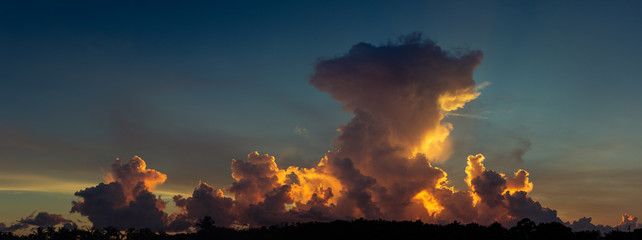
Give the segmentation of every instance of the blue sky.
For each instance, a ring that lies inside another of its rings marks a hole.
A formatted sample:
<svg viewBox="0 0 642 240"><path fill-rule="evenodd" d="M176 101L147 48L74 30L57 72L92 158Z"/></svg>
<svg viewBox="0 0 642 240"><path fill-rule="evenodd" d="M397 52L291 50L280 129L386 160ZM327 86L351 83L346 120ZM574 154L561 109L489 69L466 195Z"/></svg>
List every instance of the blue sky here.
<svg viewBox="0 0 642 240"><path fill-rule="evenodd" d="M0 3L0 171L0 222L10 222L37 210L67 214L76 191L101 181L108 165L117 157L128 159L137 154L147 161L149 167L168 174L168 181L158 190L167 193L189 193L200 179L220 188L231 184L230 159L243 158L251 151L276 155L278 164L311 167L330 149L338 127L352 117L341 110L341 104L307 84L316 61L341 55L358 42L380 44L417 30L447 49L467 48L481 50L485 58L474 76L477 83L490 82L479 97L459 112L483 117L447 117L454 126L455 154L442 164L455 188L464 189L466 155L484 153L489 167L510 173L520 168L530 171L535 187L531 194L544 205L556 209L564 221L592 215L595 223L616 224L624 211L641 217L641 181L642 109L639 98L642 76L641 1L408 1L400 3L391 1L195 2L185 4L157 1L132 3L100 1L23 1Z"/></svg>

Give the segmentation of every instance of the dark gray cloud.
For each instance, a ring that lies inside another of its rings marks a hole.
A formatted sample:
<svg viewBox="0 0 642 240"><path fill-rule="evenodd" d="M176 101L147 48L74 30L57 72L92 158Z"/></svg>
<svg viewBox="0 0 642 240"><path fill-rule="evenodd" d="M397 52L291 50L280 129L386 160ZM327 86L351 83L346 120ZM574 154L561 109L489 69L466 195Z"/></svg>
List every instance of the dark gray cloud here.
<svg viewBox="0 0 642 240"><path fill-rule="evenodd" d="M478 195L481 199L481 203L485 204L492 208L497 207L503 204L503 199L502 194L506 188L506 180L499 174L493 171L487 171L482 172L481 176L475 177L472 181L472 189L474 193Z"/></svg>
<svg viewBox="0 0 642 240"><path fill-rule="evenodd" d="M518 191L514 193L505 193L504 196L507 202L506 206L509 211L510 216L512 216L513 220L509 222L509 225L515 225L518 219L528 218L537 223L548 222L563 222L557 216L557 211L544 207L538 202L529 197L526 192L522 191Z"/></svg>
<svg viewBox="0 0 642 240"><path fill-rule="evenodd" d="M593 218L589 217L583 217L579 219L572 222L566 222L565 225L569 227L574 231L599 231L603 233L609 232L614 230L623 231L631 231L642 228L642 224L638 223L638 218L625 213L622 215L622 219L620 223L614 226L602 225L596 225L591 222Z"/></svg>
<svg viewBox="0 0 642 240"><path fill-rule="evenodd" d="M218 226L228 226L234 223L234 219L238 219L238 215L235 211L235 201L231 198L225 197L220 189L215 189L205 183L200 183L198 187L194 191L191 196L186 198L180 195L174 196L173 200L177 207L183 211L178 219L201 219L207 216L213 217L212 218Z"/></svg>
<svg viewBox="0 0 642 240"><path fill-rule="evenodd" d="M612 231L612 227L608 226L600 225L595 225L591 223L592 219L591 217L582 217L581 219L575 220L571 223L570 222L564 223L572 229L572 231L578 232L581 231L591 231L596 230L604 233L607 232Z"/></svg>
<svg viewBox="0 0 642 240"><path fill-rule="evenodd" d="M35 217L31 217L17 221L20 223L34 225L40 227L45 227L54 226L60 224L72 224L67 226L75 226L75 223L71 220L64 218L62 215L58 214L52 214L45 212L39 212Z"/></svg>
<svg viewBox="0 0 642 240"><path fill-rule="evenodd" d="M264 200L256 204L249 205L247 209L244 210L241 216L241 222L248 223L254 226L267 226L277 224L284 222L293 222L294 219L286 213L286 204L290 204L294 203L294 200L290 194L292 188L288 185L284 185L273 189L270 193L266 194Z"/></svg>
<svg viewBox="0 0 642 240"><path fill-rule="evenodd" d="M77 212L89 218L95 228L115 227L119 229L138 228L149 228L155 230L163 230L168 222L168 215L163 211L166 203L151 192L153 188L165 181L166 175L151 169L146 169L146 164L142 159L136 156L124 165L118 158L113 164L110 172L106 178L108 183L101 183L94 187L86 188L75 193L75 195L84 199L77 201L73 201L71 212Z"/></svg>
<svg viewBox="0 0 642 240"><path fill-rule="evenodd" d="M0 223L0 231L5 232L12 232L21 229L29 227L29 225L28 224L20 223L12 224L7 226L6 224L2 223Z"/></svg>
<svg viewBox="0 0 642 240"><path fill-rule="evenodd" d="M61 226L70 229L79 227L74 221L64 218L61 214L53 214L46 212L38 212L36 215L35 212L30 215L17 221L17 222L8 226L3 223L0 223L0 231L5 232L12 232L18 230L25 229L33 227L41 227L45 228L48 227Z"/></svg>

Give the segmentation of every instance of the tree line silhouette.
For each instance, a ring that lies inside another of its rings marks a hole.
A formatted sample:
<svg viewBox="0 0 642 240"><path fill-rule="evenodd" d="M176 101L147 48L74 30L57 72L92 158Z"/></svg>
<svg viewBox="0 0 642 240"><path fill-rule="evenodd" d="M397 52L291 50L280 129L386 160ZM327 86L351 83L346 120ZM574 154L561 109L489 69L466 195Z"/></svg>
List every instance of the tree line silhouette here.
<svg viewBox="0 0 642 240"><path fill-rule="evenodd" d="M0 232L0 240L20 239L25 240L65 240L69 239L80 240L88 239L97 240L131 240L138 239L142 240L153 239L163 240L212 239L278 239L282 240L295 239L330 240L339 239L366 239L370 240L383 239L466 239L529 240L544 239L548 240L563 239L579 240L590 239L609 240L614 239L642 239L642 229L636 229L632 231L614 231L606 233L595 231L572 232L570 228L560 223L554 222L537 224L526 218L518 222L516 226L507 229L497 222L486 227L475 223L465 224L455 222L445 225L427 224L420 221L396 221L359 219L350 221L338 220L330 222L312 222L288 224L257 228L238 229L222 227L217 227L211 217L206 217L195 223L196 232L169 234L163 231L155 232L148 229L129 229L124 231L111 227L102 229L60 228L37 228L29 235L16 235L11 232Z"/></svg>

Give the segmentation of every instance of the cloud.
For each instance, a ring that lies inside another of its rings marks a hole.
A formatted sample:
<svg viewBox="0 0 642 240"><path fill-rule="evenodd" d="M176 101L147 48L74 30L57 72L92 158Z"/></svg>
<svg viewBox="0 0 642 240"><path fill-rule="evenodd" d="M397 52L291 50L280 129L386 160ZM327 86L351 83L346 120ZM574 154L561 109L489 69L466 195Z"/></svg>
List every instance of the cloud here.
<svg viewBox="0 0 642 240"><path fill-rule="evenodd" d="M355 115L348 123L339 127L340 134L335 140L335 150L328 152L316 167L308 169L295 167L279 168L271 156L255 152L248 155L247 161L232 160L232 175L235 180L226 191L235 195L233 199L224 197L223 192L201 184L190 198L176 197L175 202L186 211L176 219L194 219L200 217L188 208L218 215L213 217L221 224L262 225L296 221L317 221L340 218L363 218L403 220L420 218L426 222L459 221L470 222L515 221L518 206L529 207L530 214L552 214L525 195L532 187L526 171L519 170L513 178L484 168L482 163L484 156L480 154L468 158L467 180L472 191L459 192L449 187L445 171L430 164L447 160L452 150L449 135L453 128L452 124L444 121L445 115L479 96L480 85L475 85L472 76L483 55L478 51L466 51L454 54L443 50L433 42L424 38L419 33L402 37L398 41L379 46L363 43L356 44L344 56L319 60L309 83L343 103L343 109ZM198 196L203 196L202 190L206 193L207 204L197 201Z"/></svg>
<svg viewBox="0 0 642 240"><path fill-rule="evenodd" d="M354 168L354 163L349 159L345 158L343 159L336 159L328 163L328 168L338 180L342 182L344 189L342 192L342 198L338 199L340 204L354 206L351 208L341 208L347 210L341 211L337 214L345 216L355 216L369 218L379 218L383 217L380 208L374 204L372 197L372 193L367 190L377 182L374 178L363 175L359 170Z"/></svg>
<svg viewBox="0 0 642 240"><path fill-rule="evenodd" d="M235 194L235 198L242 205L256 204L262 201L267 193L280 185L278 176L279 170L275 162L275 158L266 154L260 155L256 151L248 155L248 161L236 160L235 158L232 162L232 176L236 181L229 187L229 191Z"/></svg>
<svg viewBox="0 0 642 240"><path fill-rule="evenodd" d="M499 206L503 204L503 199L502 194L506 188L506 180L499 174L493 171L483 171L480 176L475 177L471 182L473 191L476 195L480 197L482 203L487 204L490 208Z"/></svg>
<svg viewBox="0 0 642 240"><path fill-rule="evenodd" d="M295 129L295 133L297 133L299 135L307 135L308 133L308 132L307 128L303 127L296 126Z"/></svg>
<svg viewBox="0 0 642 240"><path fill-rule="evenodd" d="M241 222L255 226L265 226L277 224L283 222L290 222L295 219L288 219L289 215L286 215L286 204L291 204L295 202L291 195L291 187L288 185L284 185L274 189L270 193L266 194L264 200L255 205L253 204L248 207L243 213L241 217Z"/></svg>
<svg viewBox="0 0 642 240"><path fill-rule="evenodd" d="M224 196L222 190L213 188L205 183L201 182L197 188L193 192L191 197L184 198L184 197L180 195L174 196L173 200L178 208L182 210L180 219L201 219L207 216L213 217L212 218L218 226L229 226L235 222L232 220L238 219L238 215L235 210L235 203L233 199Z"/></svg>
<svg viewBox="0 0 642 240"><path fill-rule="evenodd" d="M233 159L231 165L232 176L235 180L228 188L216 189L201 181L190 196L174 196L173 201L180 212L170 215L164 212L165 202L151 192L168 178L165 174L146 168L145 162L137 156L125 164L116 159L104 183L76 192L83 200L73 202L72 212L78 212L90 219L95 227L140 228L175 230L186 230L198 219L210 215L219 226L264 226L286 222L319 221L360 218L396 220L420 219L430 223L446 223L454 221L490 224L496 221L510 227L523 218L529 218L536 222L561 222L556 211L543 206L528 195L533 188L527 171L520 169L510 176L486 168L483 163L485 157L481 154L467 156L466 179L469 189L456 190L451 186L445 171L435 165L449 159L453 150L450 134L455 127L444 118L479 96L479 91L486 84L476 85L473 79L474 70L481 62L483 55L478 51L447 52L431 41L416 33L401 37L398 41L378 46L366 43L357 43L344 55L318 61L310 80L310 84L341 102L344 110L355 115L347 124L339 126L340 135L334 140L334 150L327 152L314 168L289 167L280 169L273 156L256 152L249 153L246 160ZM531 146L527 140L518 143L523 151L516 151L514 155L520 158ZM637 225L637 218L626 217L621 226ZM297 128L301 134L305 129Z"/></svg>
<svg viewBox="0 0 642 240"><path fill-rule="evenodd" d="M448 112L444 114L446 117L451 116L462 117L466 118L481 119L487 119L489 118L484 116L472 114L460 113L454 113Z"/></svg>
<svg viewBox="0 0 642 240"><path fill-rule="evenodd" d="M0 231L3 232L12 232L21 229L29 227L29 225L21 223L18 223L7 226L6 224L2 223L0 223Z"/></svg>
<svg viewBox="0 0 642 240"><path fill-rule="evenodd" d="M343 109L354 114L350 122L340 127L340 135L335 141L336 150L327 154L327 166L338 165L330 171L330 175L337 176L342 172L341 166L355 169L366 178L372 179L370 185L362 188L363 193L353 196L373 202L372 213L377 213L376 217L391 219L413 219L417 217L416 209L430 205L436 205L436 199L426 198L443 187L446 174L441 169L431 166L430 162L444 161L450 156L452 144L448 137L453 125L443 121L445 113L460 108L478 96L472 75L482 58L481 52L471 51L455 55L443 50L433 42L424 38L419 33L402 37L399 41L379 46L363 43L353 46L348 53L340 57L319 61L309 83L344 104ZM364 180L346 178L341 181L344 186L361 186ZM340 165L348 159L352 164ZM425 190L423 197L416 197ZM346 207L338 205L338 210Z"/></svg>
<svg viewBox="0 0 642 240"><path fill-rule="evenodd" d="M143 187L141 190L152 191L156 186L165 182L168 177L164 174L151 169L146 169L146 164L139 156L134 156L129 162L123 165L121 160L117 158L115 162L111 166L111 170L105 179L107 183L117 182L122 186L126 196L127 196L129 201L134 197L129 193L135 193L134 188ZM143 186L139 186L142 182Z"/></svg>
<svg viewBox="0 0 642 240"><path fill-rule="evenodd" d="M26 191L45 192L62 193L66 194L73 193L78 189L91 183L80 181L67 180L60 177L50 177L39 174L29 174L7 173L1 173L0 178L0 191Z"/></svg>
<svg viewBox="0 0 642 240"><path fill-rule="evenodd" d="M39 212L35 217L31 217L17 221L20 223L34 225L40 227L46 227L53 226L63 223L61 224L68 223L73 223L73 221L68 219L65 219L62 215L58 214L52 214L45 212Z"/></svg>
<svg viewBox="0 0 642 240"><path fill-rule="evenodd" d="M448 155L448 149L442 149L452 125L441 123L443 116L442 111L451 111L461 107L480 94L476 91L472 75L476 66L480 64L483 55L478 51L466 52L456 56L443 50L432 41L422 38L421 34L416 33L401 38L398 42L380 46L362 43L353 46L347 54L338 58L323 60L317 63L310 84L322 91L327 92L335 99L343 103L343 109L356 115L347 126L342 127L342 135L336 140L339 146L359 149L351 146L362 143L379 141L401 151L407 156L411 156L415 153L425 153L431 161L444 160Z"/></svg>
<svg viewBox="0 0 642 240"><path fill-rule="evenodd" d="M73 201L71 212L77 212L89 218L95 228L115 227L119 229L138 228L149 228L155 230L164 229L168 221L168 214L164 212L165 202L151 192L155 186L162 183L166 180L166 176L159 172L146 168L145 162L140 158L136 156L127 163L123 165L119 158L111 166L111 171L105 179L107 183L101 183L94 187L86 188L75 193L76 196L83 198L83 200Z"/></svg>
<svg viewBox="0 0 642 240"><path fill-rule="evenodd" d="M638 218L625 213L622 215L622 219L620 223L614 226L597 225L591 224L592 218L590 217L583 217L570 223L569 221L564 224L569 227L574 231L599 231L603 233L609 232L614 230L623 231L632 231L636 229L642 228L642 225L638 223Z"/></svg>
<svg viewBox="0 0 642 240"><path fill-rule="evenodd" d="M521 191L530 192L533 188L533 183L529 181L529 177L528 179L529 173L526 171L521 169L514 173L514 177L507 177L505 178L506 182L507 191L515 192L517 191Z"/></svg>
<svg viewBox="0 0 642 240"><path fill-rule="evenodd" d="M466 169L467 176L466 180L471 188L479 216L476 222L484 224L488 224L497 221L507 226L515 225L518 221L524 218L528 218L537 223L544 222L563 222L557 216L557 212L548 208L542 207L540 203L534 200L527 195L533 189L533 183L528 179L529 173L521 169L514 173L514 177L509 177L491 170L487 170L483 164L485 157L479 153L477 155L468 157L468 165Z"/></svg>
<svg viewBox="0 0 642 240"><path fill-rule="evenodd" d="M576 220L571 223L567 222L566 225L570 227L574 232L585 231L592 231L596 230L601 232L603 233L607 232L612 231L612 227L608 226L599 225L595 225L591 223L592 219L591 217L583 217L577 220Z"/></svg>
<svg viewBox="0 0 642 240"><path fill-rule="evenodd" d="M517 136L516 139L517 146L510 152L509 157L512 160L516 160L520 163L524 162L523 156L524 156L526 152L530 150L532 144L530 140L524 137Z"/></svg>
<svg viewBox="0 0 642 240"><path fill-rule="evenodd" d="M72 228L77 228L77 224L71 220L65 218L59 214L53 214L46 212L38 212L38 215L35 212L30 215L17 221L16 223L8 226L3 223L0 223L0 232L11 232L32 227L41 227L45 228L48 227L52 227L60 225L65 228L71 229Z"/></svg>
<svg viewBox="0 0 642 240"><path fill-rule="evenodd" d="M236 181L226 190L234 195L234 199L225 199L222 190L209 189L208 202L213 204L203 204L220 218L218 222L255 225L267 225L288 221L363 218L402 220L419 218L428 222L442 222L453 221L491 223L495 221L510 224L522 216L531 215L537 220L558 220L555 212L543 207L526 195L533 188L526 171L520 169L511 178L483 167L484 156L480 154L468 157L467 182L472 191L455 191L448 183L445 171L430 164L446 160L450 155L452 145L448 137L454 126L443 119L449 112L460 108L477 97L481 87L473 82L472 75L482 59L481 52L471 51L454 54L445 51L419 34L411 34L389 44L378 46L362 43L353 46L347 54L336 58L319 60L309 83L344 104L343 109L355 115L348 123L339 127L340 134L335 140L335 150L328 152L316 167L308 169L292 167L280 169L274 161L274 157L254 152L248 155L248 161L232 160L232 176ZM185 198L179 197L175 199L180 206L189 206ZM198 217L186 210L184 217L193 219ZM220 213L221 205L226 205L230 212ZM198 187L194 194L200 194Z"/></svg>
<svg viewBox="0 0 642 240"><path fill-rule="evenodd" d="M622 231L631 231L638 228L642 227L638 223L638 218L625 213L622 217L622 221L617 225L613 227L617 229L618 229Z"/></svg>
<svg viewBox="0 0 642 240"><path fill-rule="evenodd" d="M518 191L514 193L508 192L504 194L504 198L506 199L508 212L511 217L509 221L509 225L513 225L515 223L519 220L524 218L528 218L537 223L556 222L563 222L557 216L557 211L544 207L542 207L540 203L534 200L528 196L527 192L522 191Z"/></svg>
<svg viewBox="0 0 642 240"><path fill-rule="evenodd" d="M479 177L485 171L485 167L482 163L485 159L485 157L481 154L474 155L476 156L471 155L467 157L467 166L465 169L467 176L465 180L468 185L468 186L472 188L472 180L475 178Z"/></svg>

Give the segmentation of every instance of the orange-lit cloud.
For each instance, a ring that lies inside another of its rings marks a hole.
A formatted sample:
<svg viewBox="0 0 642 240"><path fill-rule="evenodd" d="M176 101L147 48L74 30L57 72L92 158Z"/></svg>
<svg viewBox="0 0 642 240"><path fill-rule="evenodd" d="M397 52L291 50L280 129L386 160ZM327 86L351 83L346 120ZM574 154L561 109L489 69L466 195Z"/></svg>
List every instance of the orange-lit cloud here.
<svg viewBox="0 0 642 240"><path fill-rule="evenodd" d="M450 204L447 200L467 201L472 207L469 194L459 194L447 185L446 172L429 164L446 160L453 151L449 135L453 128L452 124L443 121L446 112L457 110L480 95L471 76L482 57L481 52L473 51L456 56L444 51L432 42L417 34L407 36L397 43L379 46L362 43L356 45L344 56L318 62L310 83L343 103L346 111L352 112L356 116L347 124L339 127L341 134L335 141L336 151L328 152L315 168L305 169L293 167L279 168L274 161L274 157L257 153L249 153L247 161L232 160L232 175L236 181L225 191L234 194L233 207L237 224L263 225L285 221L322 220L342 218L422 219L433 223L441 219L440 213L458 220L471 220L475 218L447 207L461 206L467 203ZM183 207L185 202L182 197L177 199ZM279 216L266 218L262 215Z"/></svg>
<svg viewBox="0 0 642 240"><path fill-rule="evenodd" d="M114 226L119 228L146 227L154 229L185 230L197 219L210 215L221 226L261 226L288 222L319 221L360 218L398 220L420 219L428 223L473 222L484 224L499 222L506 226L513 225L522 218L529 218L536 222L561 222L556 211L543 206L528 195L533 186L528 177L530 173L520 169L511 176L487 169L483 163L485 157L481 154L468 156L465 181L470 189L456 190L449 184L446 172L432 164L447 160L454 149L449 136L455 126L443 120L448 112L455 111L479 96L480 85L476 85L472 77L476 67L481 63L482 55L479 51L462 52L456 55L443 50L433 42L423 38L417 33L402 38L399 42L378 46L362 43L353 46L344 56L318 61L309 83L343 103L343 109L355 115L348 123L339 127L340 135L334 140L335 150L327 152L314 168L278 167L274 156L252 152L244 159L232 159L231 170L235 182L225 189L215 189L202 181L190 196L175 195L173 202L180 211L171 215L164 212L165 203L150 192L168 178L162 173L146 168L145 162L137 156L124 165L119 159L114 163L105 183L75 193L84 199L73 203L72 212L78 212L90 219L96 227ZM637 218L626 217L622 224L637 224Z"/></svg>
<svg viewBox="0 0 642 240"><path fill-rule="evenodd" d="M479 96L480 86L475 86L472 75L482 56L479 52L470 52L455 57L417 35L411 35L395 44L376 46L363 43L355 45L345 56L318 62L310 83L343 103L346 111L352 112L356 116L347 124L339 127L340 135L335 141L337 150L328 152L315 168L303 169L294 167L279 168L272 157L255 152L248 155L247 161L232 160L232 175L236 181L226 190L234 195L234 199L225 200L220 189L215 196L209 191L213 202L227 202L234 213L219 214L220 217L237 217L234 221L222 219L218 222L257 225L265 225L287 221L318 220L337 218L377 218L397 220L418 219L434 223L450 221L490 223L494 221L510 224L525 216L531 216L536 221L559 221L555 211L542 207L526 195L532 188L527 171L519 170L511 178L483 167L484 156L480 154L468 157L467 182L472 191L456 191L449 186L446 172L430 163L445 161L453 150L449 135L454 126L444 120L445 113L459 109ZM186 209L190 207L181 196L175 201Z"/></svg>
<svg viewBox="0 0 642 240"><path fill-rule="evenodd" d="M485 171L485 167L482 163L485 159L485 158L482 154L478 154L474 156L472 155L468 156L467 161L467 166L465 169L467 176L465 180L468 185L468 186L472 188L472 183L471 183L474 178L481 176L481 174Z"/></svg>
<svg viewBox="0 0 642 240"><path fill-rule="evenodd" d="M641 227L639 223L638 225L638 219L637 217L629 216L631 215L624 213L626 214L623 214L621 222L617 225L613 227L624 231L631 231L633 230Z"/></svg>
<svg viewBox="0 0 642 240"><path fill-rule="evenodd" d="M513 177L506 177L506 184L507 186L506 191L513 192L519 191L530 192L533 188L533 183L529 181L528 175L530 174L526 171L521 169L519 171L515 172Z"/></svg>
<svg viewBox="0 0 642 240"><path fill-rule="evenodd" d="M168 176L152 169L146 169L146 164L139 156L134 156L130 161L123 165L121 160L117 159L111 166L111 170L105 178L106 183L118 182L122 186L128 201L134 200L135 191L145 190L146 191L153 191L156 186L165 182ZM141 189L134 189L136 188L143 188Z"/></svg>
<svg viewBox="0 0 642 240"><path fill-rule="evenodd" d="M75 193L75 195L84 199L77 201L73 201L71 212L77 212L89 218L94 227L101 228L112 226L120 229L135 228L148 228L156 230L166 229L168 221L168 216L163 210L165 206L165 202L151 192L155 186L166 181L166 175L151 169L146 169L146 163L140 158L136 156L124 165L119 158L111 165L111 170L105 179L107 183L101 183L94 187L86 188Z"/></svg>

